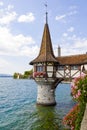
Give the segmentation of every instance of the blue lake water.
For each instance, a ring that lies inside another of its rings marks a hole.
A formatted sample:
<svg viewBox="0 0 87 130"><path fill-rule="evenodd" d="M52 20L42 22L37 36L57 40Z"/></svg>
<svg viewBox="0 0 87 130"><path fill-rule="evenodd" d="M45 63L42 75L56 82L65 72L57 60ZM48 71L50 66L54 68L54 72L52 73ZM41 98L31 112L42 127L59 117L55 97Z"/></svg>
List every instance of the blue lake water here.
<svg viewBox="0 0 87 130"><path fill-rule="evenodd" d="M37 84L32 80L17 80L10 78L0 78L0 130L65 130L64 126L62 124L62 119L67 112L71 109L74 104L70 95L70 84L59 84L57 88L56 89L56 97L57 105L53 107L46 107L38 106L36 105L37 89Z"/></svg>

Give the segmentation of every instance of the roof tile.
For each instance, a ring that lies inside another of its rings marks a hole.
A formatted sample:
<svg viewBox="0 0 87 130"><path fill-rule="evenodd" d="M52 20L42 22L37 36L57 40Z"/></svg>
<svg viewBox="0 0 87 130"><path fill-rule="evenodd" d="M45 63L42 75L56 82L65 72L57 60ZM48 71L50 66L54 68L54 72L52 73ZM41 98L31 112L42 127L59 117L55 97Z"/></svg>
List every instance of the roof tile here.
<svg viewBox="0 0 87 130"><path fill-rule="evenodd" d="M58 62L54 55L52 45L50 34L49 28L47 23L46 22L44 29L42 40L40 50L38 57L34 59L34 60L30 62L31 65L38 62Z"/></svg>

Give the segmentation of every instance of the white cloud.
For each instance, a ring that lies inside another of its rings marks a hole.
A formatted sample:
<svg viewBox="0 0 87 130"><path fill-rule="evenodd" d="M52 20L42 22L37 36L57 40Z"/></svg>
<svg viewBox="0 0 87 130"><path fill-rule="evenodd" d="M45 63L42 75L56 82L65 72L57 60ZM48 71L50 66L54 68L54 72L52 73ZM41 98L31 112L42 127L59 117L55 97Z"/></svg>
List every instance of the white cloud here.
<svg viewBox="0 0 87 130"><path fill-rule="evenodd" d="M33 22L35 20L35 17L34 14L31 12L30 13L27 13L19 16L19 17L18 14L16 13L16 11L13 10L14 9L14 6L10 4L6 8L0 8L0 23L1 25L7 25L14 21L14 20L17 20L18 22ZM3 2L0 2L1 7L3 5ZM17 17L18 16L18 17Z"/></svg>
<svg viewBox="0 0 87 130"><path fill-rule="evenodd" d="M12 5L8 5L7 9L8 11L14 8L14 6Z"/></svg>
<svg viewBox="0 0 87 130"><path fill-rule="evenodd" d="M75 9L76 11L77 7L76 5L73 5L69 7L70 10L74 10Z"/></svg>
<svg viewBox="0 0 87 130"><path fill-rule="evenodd" d="M62 55L71 55L78 54L82 54L87 52L87 38L81 38L75 35L76 34L70 35L72 34L63 33L63 35L61 36L63 36L61 40L62 46Z"/></svg>
<svg viewBox="0 0 87 130"><path fill-rule="evenodd" d="M17 15L16 12L10 12L12 13L6 12L6 14L5 14L1 17L0 18L0 23L1 25L6 24L4 25L9 24L11 24L9 23L15 20Z"/></svg>
<svg viewBox="0 0 87 130"><path fill-rule="evenodd" d="M31 12L30 13L27 13L23 15L20 15L19 17L18 14L16 13L16 11L13 10L14 9L14 6L9 4L6 8L2 8L0 9L0 23L1 25L7 25L14 21L14 20L18 20L18 22L33 22L35 20L35 17L34 14ZM1 2L0 4L2 5L4 3ZM17 16L18 16L18 17Z"/></svg>
<svg viewBox="0 0 87 130"><path fill-rule="evenodd" d="M58 14L55 18L55 20L65 22L65 20L66 18L74 15L78 13L77 10L77 6L70 6L69 9L69 11L63 14L59 15Z"/></svg>
<svg viewBox="0 0 87 130"><path fill-rule="evenodd" d="M35 43L34 39L30 36L25 36L22 34L14 35L9 31L11 30L5 27L0 27L0 54L5 55L12 55L16 56L14 55L18 56L22 55L24 56L28 56L30 55L31 57L37 54L38 47L35 45Z"/></svg>
<svg viewBox="0 0 87 130"><path fill-rule="evenodd" d="M74 44L75 48L80 48L82 49L85 48L83 49L87 51L87 39L83 38L83 39L80 38L76 40Z"/></svg>
<svg viewBox="0 0 87 130"><path fill-rule="evenodd" d="M35 40L31 37L33 36L26 36L20 33L14 35L11 31L11 22L17 21L20 17L20 22L32 22L36 19L35 18L33 13L29 13L25 15L20 15L22 16L18 17L19 16L14 9L13 11L14 7L13 5L9 5L5 8L1 7L2 5L3 7L3 3L0 3L0 33L0 73L9 73L13 74L15 72L24 72L24 71L29 69L29 65L28 64L29 60L31 60L36 57L39 51L39 47L35 44ZM14 61L13 59L14 57Z"/></svg>
<svg viewBox="0 0 87 130"><path fill-rule="evenodd" d="M71 16L78 13L77 12L76 10L73 11L71 11L67 13L67 16Z"/></svg>
<svg viewBox="0 0 87 130"><path fill-rule="evenodd" d="M4 58L3 60L0 56L0 69L4 68L4 67L9 65L9 61L8 63Z"/></svg>
<svg viewBox="0 0 87 130"><path fill-rule="evenodd" d="M73 15L77 14L77 11L70 11L70 12L60 15L56 16L55 19L55 20L60 21L66 20L64 19L66 18Z"/></svg>
<svg viewBox="0 0 87 130"><path fill-rule="evenodd" d="M73 32L74 31L74 27L71 26L67 31L69 32Z"/></svg>
<svg viewBox="0 0 87 130"><path fill-rule="evenodd" d="M63 33L63 37L67 37L68 35L68 33Z"/></svg>
<svg viewBox="0 0 87 130"><path fill-rule="evenodd" d="M37 56L39 51L39 48L36 44L35 46L35 42L34 39L30 36L24 36L23 34L13 35L10 30L11 29L9 29L5 27L0 27L0 55L1 55L0 60L0 73L8 73L13 74L14 72L18 72L23 73L24 71L29 69L29 65L28 63ZM3 55L3 58L1 58L2 57Z"/></svg>
<svg viewBox="0 0 87 130"><path fill-rule="evenodd" d="M1 8L0 11L0 24L3 25L7 25L11 23L12 21L16 20L17 16L17 13L11 9L15 8L14 7L13 5L8 5L7 8Z"/></svg>
<svg viewBox="0 0 87 130"><path fill-rule="evenodd" d="M38 55L39 49L40 48L36 45L31 47L26 46L22 47L20 54L20 55L24 56L28 56L28 57L33 59L34 58Z"/></svg>
<svg viewBox="0 0 87 130"><path fill-rule="evenodd" d="M66 14L64 14L62 15L57 16L56 15L55 20L59 20L57 21L64 19L66 16Z"/></svg>
<svg viewBox="0 0 87 130"><path fill-rule="evenodd" d="M25 14L27 15L22 15L18 18L18 22L32 22L36 19L35 18L34 14L30 12L30 13Z"/></svg>
<svg viewBox="0 0 87 130"><path fill-rule="evenodd" d="M5 74L3 73L8 74L9 74L12 67L11 63L8 61L6 60L8 59L2 58L0 56L0 74ZM13 72L12 73L13 75Z"/></svg>
<svg viewBox="0 0 87 130"><path fill-rule="evenodd" d="M9 59L9 62L8 59L6 57L2 58L0 56L0 74L12 74L13 76L14 72L18 71L16 72L21 72L19 71L22 65L16 66L18 64L16 62L16 65ZM25 69L21 70L22 71Z"/></svg>
<svg viewBox="0 0 87 130"><path fill-rule="evenodd" d="M0 2L0 6L3 6L4 4L1 0Z"/></svg>

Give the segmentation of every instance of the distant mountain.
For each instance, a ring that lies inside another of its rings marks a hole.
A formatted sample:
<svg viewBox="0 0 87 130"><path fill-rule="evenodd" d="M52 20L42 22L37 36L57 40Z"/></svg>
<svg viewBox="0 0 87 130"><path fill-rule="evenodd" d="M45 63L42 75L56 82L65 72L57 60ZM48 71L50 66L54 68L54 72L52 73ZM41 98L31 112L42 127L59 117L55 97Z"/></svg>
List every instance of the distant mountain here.
<svg viewBox="0 0 87 130"><path fill-rule="evenodd" d="M0 74L0 77L12 77L12 75L8 74Z"/></svg>

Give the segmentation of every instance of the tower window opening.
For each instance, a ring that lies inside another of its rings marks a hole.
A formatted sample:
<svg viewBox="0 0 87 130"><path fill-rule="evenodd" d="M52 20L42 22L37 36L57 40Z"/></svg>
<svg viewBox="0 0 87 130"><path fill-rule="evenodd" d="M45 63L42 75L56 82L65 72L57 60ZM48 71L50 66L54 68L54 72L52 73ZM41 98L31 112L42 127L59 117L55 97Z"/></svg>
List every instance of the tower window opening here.
<svg viewBox="0 0 87 130"><path fill-rule="evenodd" d="M38 72L42 72L43 70L43 66L37 66L37 70Z"/></svg>

